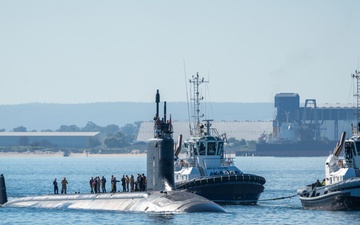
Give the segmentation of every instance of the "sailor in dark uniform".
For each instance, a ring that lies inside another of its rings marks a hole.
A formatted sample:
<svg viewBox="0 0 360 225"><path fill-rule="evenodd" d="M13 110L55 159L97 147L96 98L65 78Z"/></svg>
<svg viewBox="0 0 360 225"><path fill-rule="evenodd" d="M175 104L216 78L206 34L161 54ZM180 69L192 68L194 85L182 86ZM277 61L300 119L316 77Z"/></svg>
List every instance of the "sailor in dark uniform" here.
<svg viewBox="0 0 360 225"><path fill-rule="evenodd" d="M55 180L53 182L54 190L54 194L58 194L58 185L56 177Z"/></svg>

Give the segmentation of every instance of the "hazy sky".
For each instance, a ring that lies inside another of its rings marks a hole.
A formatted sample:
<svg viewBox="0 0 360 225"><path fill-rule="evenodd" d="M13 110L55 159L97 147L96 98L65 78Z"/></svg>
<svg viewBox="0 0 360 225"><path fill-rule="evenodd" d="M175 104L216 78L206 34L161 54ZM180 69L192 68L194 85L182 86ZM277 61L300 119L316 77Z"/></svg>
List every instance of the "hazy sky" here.
<svg viewBox="0 0 360 225"><path fill-rule="evenodd" d="M90 1L72 0L16 1L0 0L0 104L41 103L80 103L103 102L153 102L156 89L160 89L162 100L186 102L186 80L198 73L210 81L208 101L219 102L273 102L276 93L287 92L299 93L301 101L313 97L320 103L353 103L351 74L359 68L360 48L360 1L356 0L282 0L236 0L232 1L190 0L172 1L166 0Z"/></svg>

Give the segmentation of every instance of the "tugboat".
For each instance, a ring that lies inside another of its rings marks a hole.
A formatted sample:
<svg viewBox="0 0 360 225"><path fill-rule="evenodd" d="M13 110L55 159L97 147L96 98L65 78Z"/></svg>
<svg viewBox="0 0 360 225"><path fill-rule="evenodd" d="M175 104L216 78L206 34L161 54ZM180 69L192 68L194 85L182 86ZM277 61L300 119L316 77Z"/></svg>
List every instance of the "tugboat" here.
<svg viewBox="0 0 360 225"><path fill-rule="evenodd" d="M360 103L359 92L357 95L357 126L353 128L353 136L349 139L345 141L345 132L343 132L340 141L335 148L333 152L327 159L325 163L325 178L322 184L317 183L311 184L297 190L297 193L304 209L331 210L331 211L348 210L360 210L360 119L360 110L359 109ZM356 72L356 74L351 76L357 79L357 90L359 91L359 84L360 72ZM344 145L344 158L338 158Z"/></svg>
<svg viewBox="0 0 360 225"><path fill-rule="evenodd" d="M194 102L194 125L190 129L190 133L191 137L184 142L184 146L186 150L186 157L181 159L179 157L180 148L175 153L175 182L177 190L186 190L202 196L219 204L226 205L239 205L237 204L249 205L256 204L261 194L264 190L265 179L260 176L244 173L234 165L233 158L227 157L224 151L224 143L227 139L225 134L220 135L216 129L211 127L211 119L204 119L204 124L200 122L200 100L202 100L199 95L199 88L200 84L205 83L204 78L200 79L198 74L189 81L194 86L194 96L192 99Z"/></svg>

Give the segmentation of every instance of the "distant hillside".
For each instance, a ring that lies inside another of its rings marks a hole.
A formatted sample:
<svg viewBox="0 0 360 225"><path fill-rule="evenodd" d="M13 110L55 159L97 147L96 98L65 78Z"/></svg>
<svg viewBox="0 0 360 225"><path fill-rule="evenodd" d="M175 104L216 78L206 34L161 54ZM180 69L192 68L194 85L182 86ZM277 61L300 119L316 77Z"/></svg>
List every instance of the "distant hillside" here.
<svg viewBox="0 0 360 225"><path fill-rule="evenodd" d="M13 128L20 126L26 127L28 131L33 130L40 131L46 129L56 130L62 125L76 125L83 128L89 120L100 126L105 126L111 124L115 124L121 127L126 124L138 121L151 121L155 112L155 103L141 103L119 102L117 103L99 103L77 104L44 104L38 103L14 105L0 105L0 129L5 129L10 132ZM246 121L269 120L273 119L275 109L273 103L212 103L206 105L206 116L217 121ZM188 121L188 108L186 102L167 102L167 112L168 116L171 114L174 121ZM163 105L161 102L160 114L163 115Z"/></svg>

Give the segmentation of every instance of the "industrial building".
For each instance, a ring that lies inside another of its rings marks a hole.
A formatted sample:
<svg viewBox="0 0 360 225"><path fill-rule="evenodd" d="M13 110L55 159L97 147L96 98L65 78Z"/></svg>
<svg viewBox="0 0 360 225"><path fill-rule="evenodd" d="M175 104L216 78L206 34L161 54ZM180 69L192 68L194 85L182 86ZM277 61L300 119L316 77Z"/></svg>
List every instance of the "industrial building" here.
<svg viewBox="0 0 360 225"><path fill-rule="evenodd" d="M296 93L280 93L275 95L274 102L274 106L276 110L276 114L273 121L216 121L212 122L212 127L217 129L220 134L226 133L227 138L235 137L238 141L242 139L249 140L262 140L267 141L292 143L300 141L316 141L325 140L335 141L339 139L342 132L346 131L349 136L351 133L351 124L355 122L355 115L356 109L353 105L335 104L326 104L318 105L315 99L305 99L303 108L300 105L300 96ZM152 137L153 133L153 122L143 122L138 133L137 141L145 141ZM189 122L182 122L178 121L173 123L175 138L181 133L185 139L189 136Z"/></svg>
<svg viewBox="0 0 360 225"><path fill-rule="evenodd" d="M348 135L351 134L351 124L355 123L356 119L355 120L356 107L351 105L337 104L326 104L318 105L315 99L306 99L304 102L304 107L300 107L300 96L295 93L280 93L275 96L274 105L276 109L276 117L274 118L273 125L272 137L274 141L286 142L309 141L320 141L323 139L334 140L338 140L342 132L346 131Z"/></svg>
<svg viewBox="0 0 360 225"><path fill-rule="evenodd" d="M82 148L87 147L88 142L89 138L93 138L100 134L99 132L0 132L0 146L12 146L31 145L35 143L47 142L53 146L64 147L78 148Z"/></svg>
<svg viewBox="0 0 360 225"><path fill-rule="evenodd" d="M212 127L217 129L220 134L226 133L227 139L231 138L260 141L262 140L280 143L294 143L300 141L317 141L325 139L332 141L338 140L342 132L346 131L348 136L351 135L351 124L355 123L356 107L352 105L338 104L326 104L318 105L315 99L307 99L303 101L304 106L300 106L300 96L296 93L280 93L275 95L274 101L274 105L276 112L273 120L265 121L237 121L235 117L233 121L217 121L213 117ZM102 142L104 137L100 138L100 132L0 132L0 146L17 146L24 141L29 145L36 142L46 141L54 146L80 148L86 147L89 138L97 138ZM141 123L136 142L143 142L153 137L153 121ZM173 121L174 133L174 138L182 134L184 139L189 138L189 122L183 121Z"/></svg>

